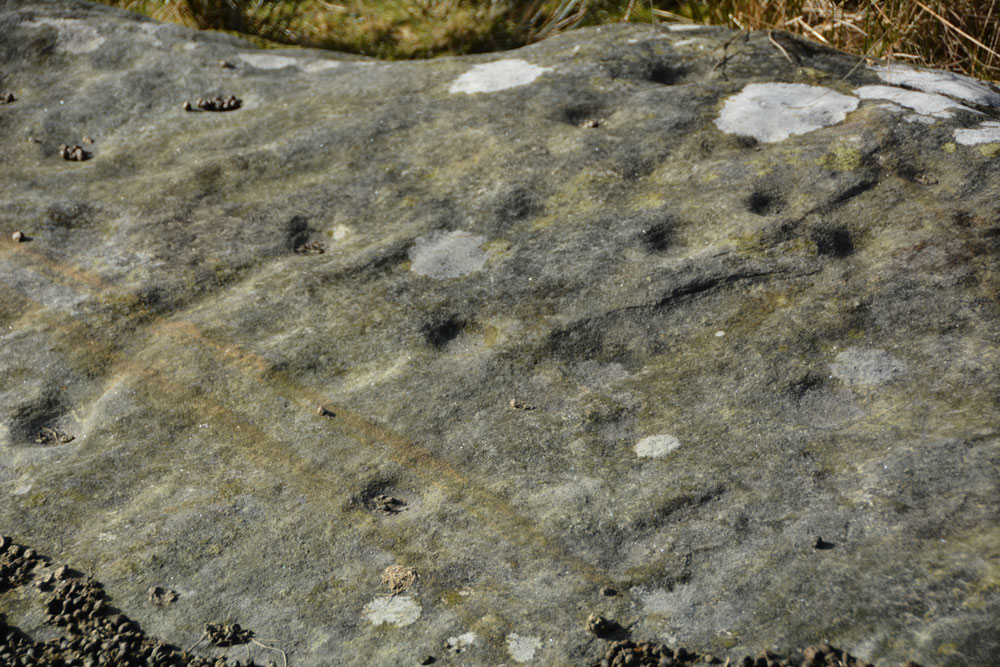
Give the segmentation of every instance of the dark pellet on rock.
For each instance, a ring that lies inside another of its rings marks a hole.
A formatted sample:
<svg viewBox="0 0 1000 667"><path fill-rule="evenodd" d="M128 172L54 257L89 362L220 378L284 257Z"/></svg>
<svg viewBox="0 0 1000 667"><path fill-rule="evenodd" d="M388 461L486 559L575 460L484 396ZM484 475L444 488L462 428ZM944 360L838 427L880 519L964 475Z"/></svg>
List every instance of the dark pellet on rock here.
<svg viewBox="0 0 1000 667"><path fill-rule="evenodd" d="M65 144L60 146L60 154L65 160L72 161L85 161L91 156L83 150L81 146L77 145L70 146Z"/></svg>
<svg viewBox="0 0 1000 667"><path fill-rule="evenodd" d="M605 586L600 589L601 595L609 597L617 596L619 592L615 589L610 587Z"/></svg>
<svg viewBox="0 0 1000 667"><path fill-rule="evenodd" d="M614 624L613 622L598 614L590 614L586 621L586 627L589 632L597 636L601 636L606 634L613 628Z"/></svg>

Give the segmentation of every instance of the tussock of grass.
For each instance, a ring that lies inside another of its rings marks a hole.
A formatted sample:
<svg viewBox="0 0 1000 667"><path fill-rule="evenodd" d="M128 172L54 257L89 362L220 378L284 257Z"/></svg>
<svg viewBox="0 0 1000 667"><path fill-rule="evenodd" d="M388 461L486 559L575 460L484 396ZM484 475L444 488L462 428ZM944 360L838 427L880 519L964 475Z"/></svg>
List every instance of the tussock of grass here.
<svg viewBox="0 0 1000 667"><path fill-rule="evenodd" d="M200 29L224 30L252 37L258 43L317 47L391 59L408 59L512 49L579 26L624 21L656 22L681 21L722 25L748 30L784 29L864 57L900 60L995 80L1000 79L1000 0L475 0L103 0L107 3Z"/></svg>

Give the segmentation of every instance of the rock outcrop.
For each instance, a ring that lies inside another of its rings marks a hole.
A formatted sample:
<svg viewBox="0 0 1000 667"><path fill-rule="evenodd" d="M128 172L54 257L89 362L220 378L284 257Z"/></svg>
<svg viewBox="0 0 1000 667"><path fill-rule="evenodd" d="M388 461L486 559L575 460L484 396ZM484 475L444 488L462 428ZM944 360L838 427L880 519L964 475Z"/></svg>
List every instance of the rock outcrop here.
<svg viewBox="0 0 1000 667"><path fill-rule="evenodd" d="M0 397L0 533L104 586L58 584L94 616L98 599L138 624L133 645L164 648L152 636L202 656L282 660L248 639L284 650L290 665L369 664L591 664L630 642L658 659L677 643L727 659L769 650L787 655L824 641L878 664L983 665L1000 655L1000 355L1000 92L981 81L901 65L877 66L783 33L739 34L711 27L615 25L572 32L514 52L393 64L310 50L260 51L233 37L193 32L89 3L9 0L0 5ZM12 565L0 610L21 641L46 641L76 621L59 600L53 613L31 588L33 566Z"/></svg>

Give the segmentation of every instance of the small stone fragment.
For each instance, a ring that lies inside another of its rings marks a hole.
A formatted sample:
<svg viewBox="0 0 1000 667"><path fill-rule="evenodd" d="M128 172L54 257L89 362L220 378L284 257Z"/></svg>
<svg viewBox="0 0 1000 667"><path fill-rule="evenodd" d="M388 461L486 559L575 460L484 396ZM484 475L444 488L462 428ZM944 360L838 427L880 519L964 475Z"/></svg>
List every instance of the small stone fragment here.
<svg viewBox="0 0 1000 667"><path fill-rule="evenodd" d="M4 103L8 104L14 102L16 99L12 92L8 92L3 93L0 97Z"/></svg>
<svg viewBox="0 0 1000 667"><path fill-rule="evenodd" d="M613 597L618 595L618 591L611 587L605 586L600 589L601 595L608 597Z"/></svg>
<svg viewBox="0 0 1000 667"><path fill-rule="evenodd" d="M159 606L169 604L177 600L179 596L177 592L175 591L158 586L153 586L148 589L148 600L152 603Z"/></svg>
<svg viewBox="0 0 1000 667"><path fill-rule="evenodd" d="M192 111L192 106L190 102L188 101L184 101L182 105L182 109L187 112Z"/></svg>
<svg viewBox="0 0 1000 667"><path fill-rule="evenodd" d="M64 144L60 146L60 154L65 160L72 161L84 161L90 158L90 154L84 151L81 146L77 145L69 146Z"/></svg>
<svg viewBox="0 0 1000 667"><path fill-rule="evenodd" d="M323 406L317 406L317 414L323 417L332 418L336 416L334 412L330 410Z"/></svg>
<svg viewBox="0 0 1000 667"><path fill-rule="evenodd" d="M39 432L36 436L35 442L39 444L65 444L73 441L76 437L51 427L45 426Z"/></svg>
<svg viewBox="0 0 1000 667"><path fill-rule="evenodd" d="M89 144L93 144L94 142L93 138L88 135L87 135L82 138L82 142Z"/></svg>
<svg viewBox="0 0 1000 667"><path fill-rule="evenodd" d="M435 656L429 655L425 655L420 658L419 663L421 665L428 665L433 664L436 660Z"/></svg>
<svg viewBox="0 0 1000 667"><path fill-rule="evenodd" d="M325 253L326 247L323 243L312 241L300 245L295 248L295 253L302 255L316 255Z"/></svg>
<svg viewBox="0 0 1000 667"><path fill-rule="evenodd" d="M384 494L379 494L372 500L375 511L385 514L395 514L399 512L405 507L407 503L400 499Z"/></svg>
<svg viewBox="0 0 1000 667"><path fill-rule="evenodd" d="M226 69L231 69L235 68L235 65L230 62L226 60L220 60L218 64L221 68Z"/></svg>
<svg viewBox="0 0 1000 667"><path fill-rule="evenodd" d="M12 241L15 243L19 243L24 241L25 237L24 233L19 230L12 233Z"/></svg>
<svg viewBox="0 0 1000 667"><path fill-rule="evenodd" d="M527 402L516 399L510 399L509 405L512 409L526 411L534 410L535 406Z"/></svg>

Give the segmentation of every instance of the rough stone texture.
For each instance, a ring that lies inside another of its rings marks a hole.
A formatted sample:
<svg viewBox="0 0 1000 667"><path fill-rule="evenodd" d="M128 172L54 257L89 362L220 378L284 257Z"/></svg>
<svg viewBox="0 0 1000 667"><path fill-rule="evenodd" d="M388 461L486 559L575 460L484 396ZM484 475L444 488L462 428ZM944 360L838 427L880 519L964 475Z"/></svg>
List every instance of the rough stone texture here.
<svg viewBox="0 0 1000 667"><path fill-rule="evenodd" d="M0 108L0 342L0 532L102 582L108 599L149 633L186 648L212 623L238 623L285 650L292 665L415 664L426 654L454 664L586 664L606 650L585 626L590 613L612 619L639 641L682 642L722 657L829 641L870 662L987 665L1000 653L998 254L1000 250L1000 93L987 85L939 72L859 67L853 58L785 34L765 35L622 24L578 31L512 53L389 64L307 50L260 52L232 37L196 33L88 3L8 0L0 6L0 88L16 98ZM30 636L52 637L36 598L21 586L0 594L0 613ZM415 569L416 583L392 599L380 579L391 564ZM240 99L231 111L203 111L196 101ZM178 592L172 605L149 602L154 585ZM63 160L63 145L82 147L84 161Z"/></svg>

